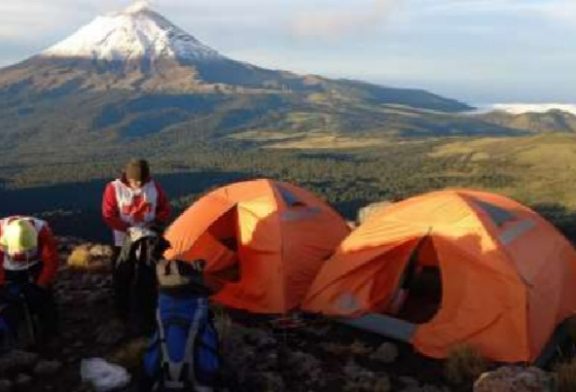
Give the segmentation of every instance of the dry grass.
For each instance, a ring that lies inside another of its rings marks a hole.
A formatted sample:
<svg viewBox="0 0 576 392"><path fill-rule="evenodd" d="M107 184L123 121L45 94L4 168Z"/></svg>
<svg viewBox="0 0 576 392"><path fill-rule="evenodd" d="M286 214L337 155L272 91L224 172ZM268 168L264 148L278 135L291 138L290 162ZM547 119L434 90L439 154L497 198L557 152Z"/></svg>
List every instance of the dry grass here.
<svg viewBox="0 0 576 392"><path fill-rule="evenodd" d="M212 310L214 313L214 326L218 332L218 336L221 342L225 342L228 341L228 338L233 327L232 324L232 320L226 311L226 309L220 306L212 305Z"/></svg>
<svg viewBox="0 0 576 392"><path fill-rule="evenodd" d="M558 364L554 369L553 375L555 380L556 388L556 392L572 392L576 391L576 359L572 359L570 362L562 363Z"/></svg>
<svg viewBox="0 0 576 392"><path fill-rule="evenodd" d="M473 348L467 345L461 345L454 348L450 353L444 364L444 371L446 379L451 383L457 385L472 382L477 379L480 375L488 370L488 362Z"/></svg>
<svg viewBox="0 0 576 392"><path fill-rule="evenodd" d="M75 248L69 256L67 260L67 265L72 268L77 269L87 269L90 264L92 258L90 254L88 245L82 245Z"/></svg>

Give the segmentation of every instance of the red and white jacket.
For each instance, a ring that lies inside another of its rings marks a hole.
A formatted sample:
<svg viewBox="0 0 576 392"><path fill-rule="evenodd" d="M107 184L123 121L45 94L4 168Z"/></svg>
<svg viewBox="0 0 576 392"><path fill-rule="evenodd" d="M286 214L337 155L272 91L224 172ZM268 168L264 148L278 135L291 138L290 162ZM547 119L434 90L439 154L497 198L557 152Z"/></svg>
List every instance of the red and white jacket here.
<svg viewBox="0 0 576 392"><path fill-rule="evenodd" d="M58 270L59 258L56 241L52 232L47 223L42 220L30 217L12 216L0 220L0 236L9 222L17 218L27 218L34 226L38 233L38 244L36 257L28 261L26 266L22 266L20 261L13 260L11 257L0 249L0 282L0 286L6 282L5 270L21 270L29 268L41 263L42 267L39 275L35 283L43 287L47 287L51 285L55 278Z"/></svg>
<svg viewBox="0 0 576 392"><path fill-rule="evenodd" d="M107 224L114 232L114 244L121 247L125 239L127 229L134 226L143 227L155 222L167 223L170 215L170 205L167 196L161 187L153 180L148 181L141 189L135 190L129 187L125 178L114 180L108 184L105 190L102 203L102 214L103 218Z"/></svg>

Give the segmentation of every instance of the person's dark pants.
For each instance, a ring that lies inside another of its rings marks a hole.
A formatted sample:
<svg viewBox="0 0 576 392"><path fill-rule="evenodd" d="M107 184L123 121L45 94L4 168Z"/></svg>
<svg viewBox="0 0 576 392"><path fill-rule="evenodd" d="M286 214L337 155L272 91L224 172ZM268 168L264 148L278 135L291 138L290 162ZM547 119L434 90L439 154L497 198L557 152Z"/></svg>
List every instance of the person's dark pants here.
<svg viewBox="0 0 576 392"><path fill-rule="evenodd" d="M135 335L147 334L154 329L155 323L155 313L157 293L157 284L155 276L155 271L153 268L135 260L125 260L118 263L118 257L122 248L118 247L114 249L113 270L113 279L114 301L116 316L127 324Z"/></svg>
<svg viewBox="0 0 576 392"><path fill-rule="evenodd" d="M114 296L114 308L116 316L122 320L127 322L130 309L130 283L132 280L132 273L127 266L118 266L118 259L122 248L118 246L113 246L112 263L113 272L112 272Z"/></svg>
<svg viewBox="0 0 576 392"><path fill-rule="evenodd" d="M51 289L41 287L29 282L7 280L0 291L0 301L3 305L2 316L14 333L20 329L18 326L23 324L32 330L36 343L43 344L58 335L59 331L58 325L59 323L58 311L54 300L54 296ZM33 321L27 317L33 317L38 321ZM10 275L6 276L9 280Z"/></svg>

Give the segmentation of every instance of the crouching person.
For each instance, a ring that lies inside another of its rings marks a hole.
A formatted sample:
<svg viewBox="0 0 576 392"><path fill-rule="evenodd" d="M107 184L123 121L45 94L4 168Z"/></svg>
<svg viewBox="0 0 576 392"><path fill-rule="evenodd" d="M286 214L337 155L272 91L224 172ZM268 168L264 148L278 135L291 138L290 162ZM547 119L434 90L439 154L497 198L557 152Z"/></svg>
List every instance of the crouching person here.
<svg viewBox="0 0 576 392"><path fill-rule="evenodd" d="M204 261L191 263L161 260L157 266L157 276L160 285L157 312L157 329L144 358L144 374L141 387L141 391L176 391L209 392L215 390L221 366L218 335L214 325L213 315L209 306L209 292L203 280Z"/></svg>
<svg viewBox="0 0 576 392"><path fill-rule="evenodd" d="M0 220L0 301L3 305L1 318L3 333L7 330L12 333L12 337L20 340L17 332L26 329L32 344L44 344L57 334L57 311L54 301L51 287L57 273L59 259L56 242L48 225L45 221L31 217L13 216Z"/></svg>

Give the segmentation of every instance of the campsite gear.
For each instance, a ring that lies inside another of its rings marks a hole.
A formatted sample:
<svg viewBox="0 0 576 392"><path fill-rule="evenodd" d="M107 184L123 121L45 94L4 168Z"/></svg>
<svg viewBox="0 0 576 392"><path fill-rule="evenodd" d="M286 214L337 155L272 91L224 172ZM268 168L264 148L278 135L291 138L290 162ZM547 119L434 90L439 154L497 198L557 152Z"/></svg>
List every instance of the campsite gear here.
<svg viewBox="0 0 576 392"><path fill-rule="evenodd" d="M133 333L137 335L149 333L153 330L155 322L154 310L156 305L157 291L157 283L155 270L157 262L168 245L161 235L151 230L142 228L131 228L127 238L116 261L113 276L113 282L117 315L127 321Z"/></svg>
<svg viewBox="0 0 576 392"><path fill-rule="evenodd" d="M82 382L91 383L96 392L106 392L120 389L125 387L130 383L131 377L129 373L122 367L118 365L110 363L101 358L90 358L81 360L81 367L80 369Z"/></svg>
<svg viewBox="0 0 576 392"><path fill-rule="evenodd" d="M221 363L219 355L218 338L208 300L209 293L202 281L202 263L196 262L191 265L178 261L161 261L158 266L160 289L157 312L157 331L144 358L144 367L146 375L145 384L146 390L157 391L211 391L216 383Z"/></svg>
<svg viewBox="0 0 576 392"><path fill-rule="evenodd" d="M351 318L349 323L386 333L385 325L393 325L389 333L411 342L417 350L431 357L443 358L458 344L470 345L486 358L504 362L527 362L535 360L559 323L571 315L576 309L576 252L569 242L546 220L526 206L500 195L468 190L449 190L427 194L396 203L367 221L345 239L317 276L303 304L304 310ZM378 313L390 313L390 303L399 289L409 263L415 256L417 263L416 275L412 282L404 308L397 313L399 319L413 300L428 299L415 297L414 288L422 273L432 269L441 272L441 287L433 318L418 324L405 319L400 323Z"/></svg>
<svg viewBox="0 0 576 392"><path fill-rule="evenodd" d="M281 314L298 307L320 267L350 230L342 217L329 206L310 192L291 184L262 179L237 183L217 189L199 199L179 217L166 231L166 238L171 244L171 248L166 252L165 257L190 262L197 259L206 259L206 276L222 287L213 297L214 300L226 306L258 313Z"/></svg>

